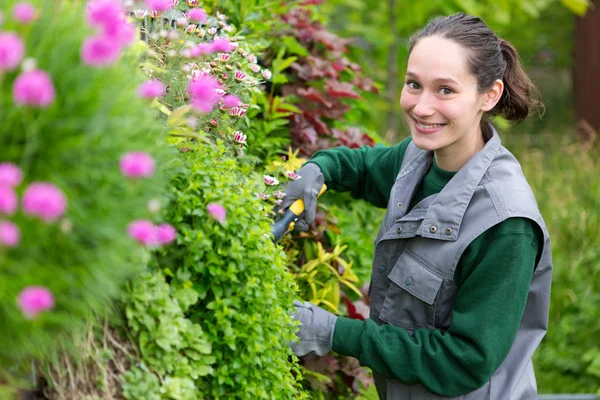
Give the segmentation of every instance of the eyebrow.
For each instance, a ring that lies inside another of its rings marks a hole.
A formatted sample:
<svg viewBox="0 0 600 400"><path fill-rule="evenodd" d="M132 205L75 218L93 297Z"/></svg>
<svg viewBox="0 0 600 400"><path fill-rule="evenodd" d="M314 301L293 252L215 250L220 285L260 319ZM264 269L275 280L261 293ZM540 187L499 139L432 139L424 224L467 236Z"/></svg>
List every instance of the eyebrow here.
<svg viewBox="0 0 600 400"><path fill-rule="evenodd" d="M434 79L434 83L449 83L455 85L459 85L459 83L455 80L452 78L449 77L445 78L438 78ZM406 76L409 76L413 78L418 79L417 75L412 72L408 71L406 72Z"/></svg>

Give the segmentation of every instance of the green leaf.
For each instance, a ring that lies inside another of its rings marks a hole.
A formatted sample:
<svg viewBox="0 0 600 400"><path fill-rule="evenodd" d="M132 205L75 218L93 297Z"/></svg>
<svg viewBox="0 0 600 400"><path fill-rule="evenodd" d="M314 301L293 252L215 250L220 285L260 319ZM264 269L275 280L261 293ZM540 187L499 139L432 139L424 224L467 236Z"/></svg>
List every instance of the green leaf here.
<svg viewBox="0 0 600 400"><path fill-rule="evenodd" d="M561 3L568 9L574 13L579 16L583 16L586 14L590 4L588 0L561 0Z"/></svg>

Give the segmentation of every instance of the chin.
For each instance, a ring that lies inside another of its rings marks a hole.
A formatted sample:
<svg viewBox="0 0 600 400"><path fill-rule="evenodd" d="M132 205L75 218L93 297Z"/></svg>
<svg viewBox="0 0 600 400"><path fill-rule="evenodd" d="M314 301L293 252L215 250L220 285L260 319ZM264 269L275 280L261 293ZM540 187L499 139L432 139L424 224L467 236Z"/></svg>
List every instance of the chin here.
<svg viewBox="0 0 600 400"><path fill-rule="evenodd" d="M444 146L440 141L433 137L429 137L418 134L411 132L412 140L416 147L422 150L429 151L434 151Z"/></svg>

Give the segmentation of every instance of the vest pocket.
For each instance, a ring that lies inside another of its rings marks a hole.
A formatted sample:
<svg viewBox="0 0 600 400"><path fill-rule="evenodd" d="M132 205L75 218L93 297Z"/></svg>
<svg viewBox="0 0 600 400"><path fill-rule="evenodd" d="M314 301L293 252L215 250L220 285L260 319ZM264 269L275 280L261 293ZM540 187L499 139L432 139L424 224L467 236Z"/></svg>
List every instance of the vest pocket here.
<svg viewBox="0 0 600 400"><path fill-rule="evenodd" d="M442 284L443 278L430 270L409 253L406 249L399 258L388 276L390 284L380 312L379 318L383 321L396 326L412 330L425 327L433 329L435 320L435 300Z"/></svg>

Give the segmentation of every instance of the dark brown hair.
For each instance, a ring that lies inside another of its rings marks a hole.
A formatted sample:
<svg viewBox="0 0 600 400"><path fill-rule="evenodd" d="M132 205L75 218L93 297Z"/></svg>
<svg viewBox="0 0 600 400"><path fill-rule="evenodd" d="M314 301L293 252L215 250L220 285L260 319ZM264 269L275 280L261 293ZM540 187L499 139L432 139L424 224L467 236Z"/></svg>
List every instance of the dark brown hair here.
<svg viewBox="0 0 600 400"><path fill-rule="evenodd" d="M428 24L409 39L409 55L420 39L433 36L437 36L451 40L467 49L468 57L468 65L471 73L476 77L480 94L486 92L498 78L504 82L504 90L501 98L494 108L485 114L481 122L481 127L484 138L488 140L492 133L486 122L488 118L498 115L516 123L520 122L537 110L543 110L544 107L537 89L531 80L523 70L517 51L511 43L496 36L480 18L462 13L457 13L450 16L440 17L430 20Z"/></svg>

